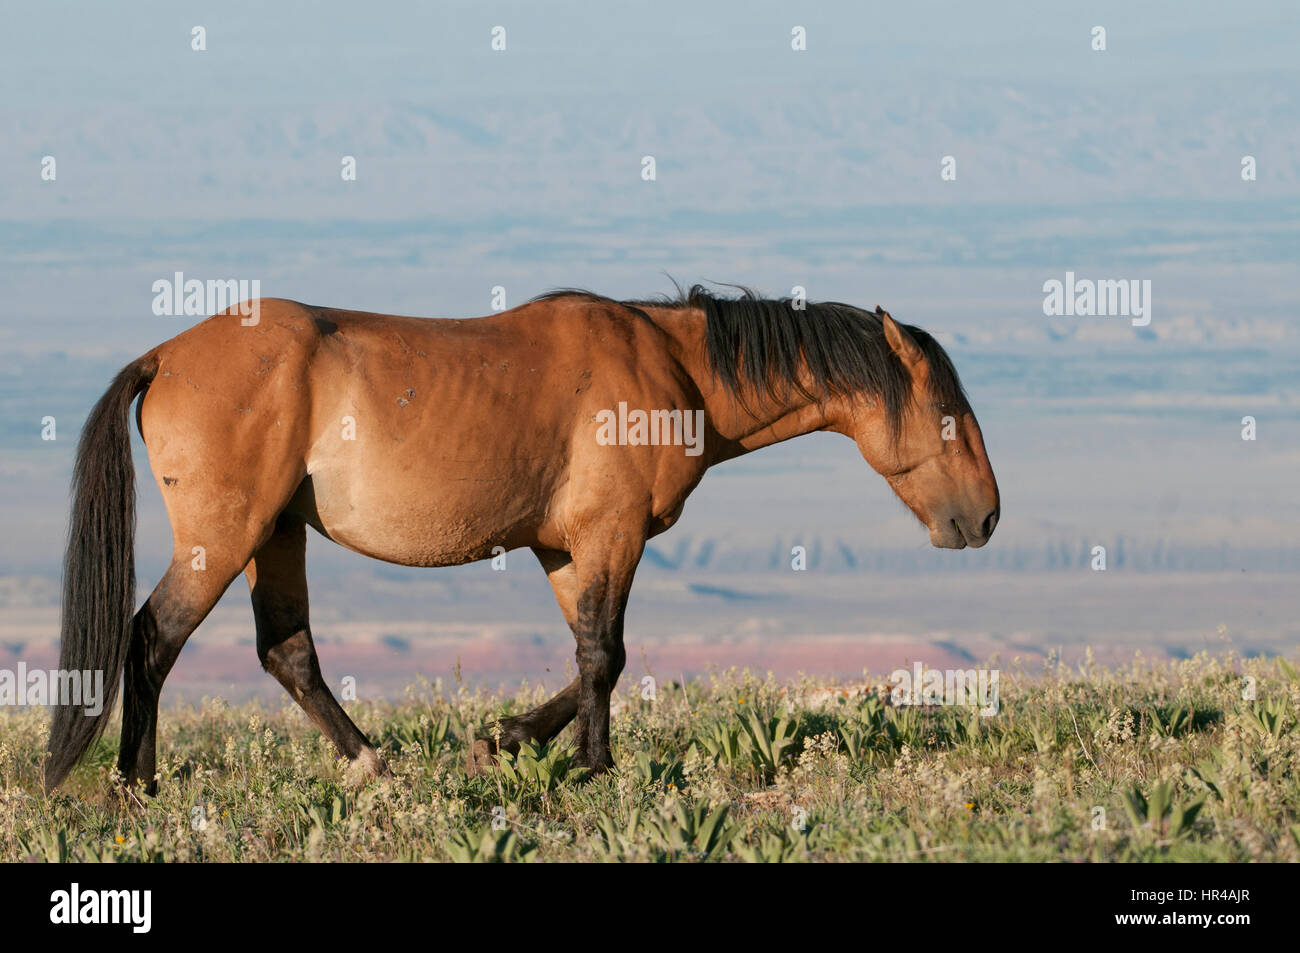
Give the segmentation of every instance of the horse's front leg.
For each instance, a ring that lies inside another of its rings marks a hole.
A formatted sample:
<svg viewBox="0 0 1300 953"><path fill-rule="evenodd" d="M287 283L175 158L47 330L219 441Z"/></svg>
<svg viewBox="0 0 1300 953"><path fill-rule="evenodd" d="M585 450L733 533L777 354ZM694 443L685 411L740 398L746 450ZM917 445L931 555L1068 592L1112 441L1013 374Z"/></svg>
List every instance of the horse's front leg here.
<svg viewBox="0 0 1300 953"><path fill-rule="evenodd" d="M609 745L609 697L624 665L623 618L632 578L644 546L644 537L615 529L603 534L591 534L597 542L576 550L574 554L545 550L536 551L554 589L559 604L576 639L579 674L570 685L534 711L501 720L499 738L484 734L473 742L466 767L471 777L489 770L500 751L516 754L522 741L548 742L576 717L574 741L577 752L576 763L597 774L613 766Z"/></svg>
<svg viewBox="0 0 1300 953"><path fill-rule="evenodd" d="M572 553L579 580L579 591L574 629L578 670L578 709L576 717L574 740L577 751L576 763L597 775L613 766L610 744L610 696L624 665L626 656L623 639L625 611L635 571L644 547L644 535L616 532Z"/></svg>

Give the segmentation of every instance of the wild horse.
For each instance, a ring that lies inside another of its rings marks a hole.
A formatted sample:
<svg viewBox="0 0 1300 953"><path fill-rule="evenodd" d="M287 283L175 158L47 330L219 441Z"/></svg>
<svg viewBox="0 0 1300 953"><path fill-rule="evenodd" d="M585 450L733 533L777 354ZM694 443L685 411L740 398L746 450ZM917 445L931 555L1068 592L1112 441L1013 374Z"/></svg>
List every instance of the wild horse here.
<svg viewBox="0 0 1300 953"><path fill-rule="evenodd" d="M241 571L250 584L260 661L349 760L352 781L387 771L377 752L335 699L322 677L309 626L305 526L361 554L408 566L448 566L488 558L497 547L534 550L576 639L578 675L566 688L532 712L502 720L497 738L472 744L471 773L527 739L550 740L574 718L577 761L595 773L610 767L609 696L624 665L624 612L645 542L675 524L689 495L711 465L814 430L853 437L865 459L928 528L933 546L953 548L986 544L999 518L999 494L976 421L947 353L924 331L849 305L717 296L697 286L673 299L620 302L582 291L556 291L510 311L471 320L429 319L343 311L274 299L255 301L255 321L232 307L160 345L122 369L87 419L76 456L61 635L61 668L103 670L108 691L102 715L90 717L71 705L55 709L46 772L47 790L59 784L105 725L121 678L124 693L119 768L127 785L156 790L156 722L160 689L187 639ZM134 476L129 437L131 403L140 395L136 418L175 538L170 566L138 612L134 610Z"/></svg>

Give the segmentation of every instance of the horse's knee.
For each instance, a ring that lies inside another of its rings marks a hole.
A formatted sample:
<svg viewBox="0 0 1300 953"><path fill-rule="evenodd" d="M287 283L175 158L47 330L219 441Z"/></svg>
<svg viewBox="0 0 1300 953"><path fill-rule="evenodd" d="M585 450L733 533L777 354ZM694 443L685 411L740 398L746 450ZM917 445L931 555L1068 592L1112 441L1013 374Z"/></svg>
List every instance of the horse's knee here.
<svg viewBox="0 0 1300 953"><path fill-rule="evenodd" d="M612 691L624 667L626 660L626 653L621 641L597 644L579 659L579 668L584 681L591 691L601 694Z"/></svg>
<svg viewBox="0 0 1300 953"><path fill-rule="evenodd" d="M276 638L263 638L260 630L257 642L258 658L264 670L284 682L286 678L295 683L300 683L315 676L319 672L316 654L307 627L295 627L286 635Z"/></svg>

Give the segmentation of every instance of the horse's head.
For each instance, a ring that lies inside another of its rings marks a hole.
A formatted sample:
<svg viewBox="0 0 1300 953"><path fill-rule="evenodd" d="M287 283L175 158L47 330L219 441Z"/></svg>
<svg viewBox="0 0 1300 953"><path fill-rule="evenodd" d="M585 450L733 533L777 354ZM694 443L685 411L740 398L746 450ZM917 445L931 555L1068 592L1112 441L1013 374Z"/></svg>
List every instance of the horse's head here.
<svg viewBox="0 0 1300 953"><path fill-rule="evenodd" d="M884 400L869 400L854 408L852 434L867 462L888 481L898 496L929 530L932 546L944 548L980 547L989 541L1000 516L1000 495L975 417L962 392L951 364L940 346L921 332L915 335L877 307L887 344L908 373L910 393L892 409Z"/></svg>

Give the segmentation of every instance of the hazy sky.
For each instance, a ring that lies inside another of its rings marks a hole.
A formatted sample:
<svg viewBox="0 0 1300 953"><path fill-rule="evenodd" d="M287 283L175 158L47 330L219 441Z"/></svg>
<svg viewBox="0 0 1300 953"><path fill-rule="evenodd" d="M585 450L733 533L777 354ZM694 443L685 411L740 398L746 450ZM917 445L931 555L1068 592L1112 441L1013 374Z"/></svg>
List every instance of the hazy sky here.
<svg viewBox="0 0 1300 953"><path fill-rule="evenodd" d="M159 0L122 6L93 2L6 6L0 52L0 76L8 106L177 104L183 106L428 101L469 101L500 95L526 99L678 96L690 90L751 94L798 85L816 89L833 79L873 85L931 75L956 80L980 77L1062 84L1295 70L1296 8L1286 0L1224 4L1199 0L1073 4L920 2L904 4L739 2L627 4L495 2L410 3L286 2L175 3ZM1086 39L1094 25L1107 26L1110 47L1104 63L1091 55ZM794 24L808 29L808 56L785 57ZM209 50L201 59L190 55L189 32L195 24L208 28ZM494 56L488 48L489 29L498 24L507 28L508 56Z"/></svg>

